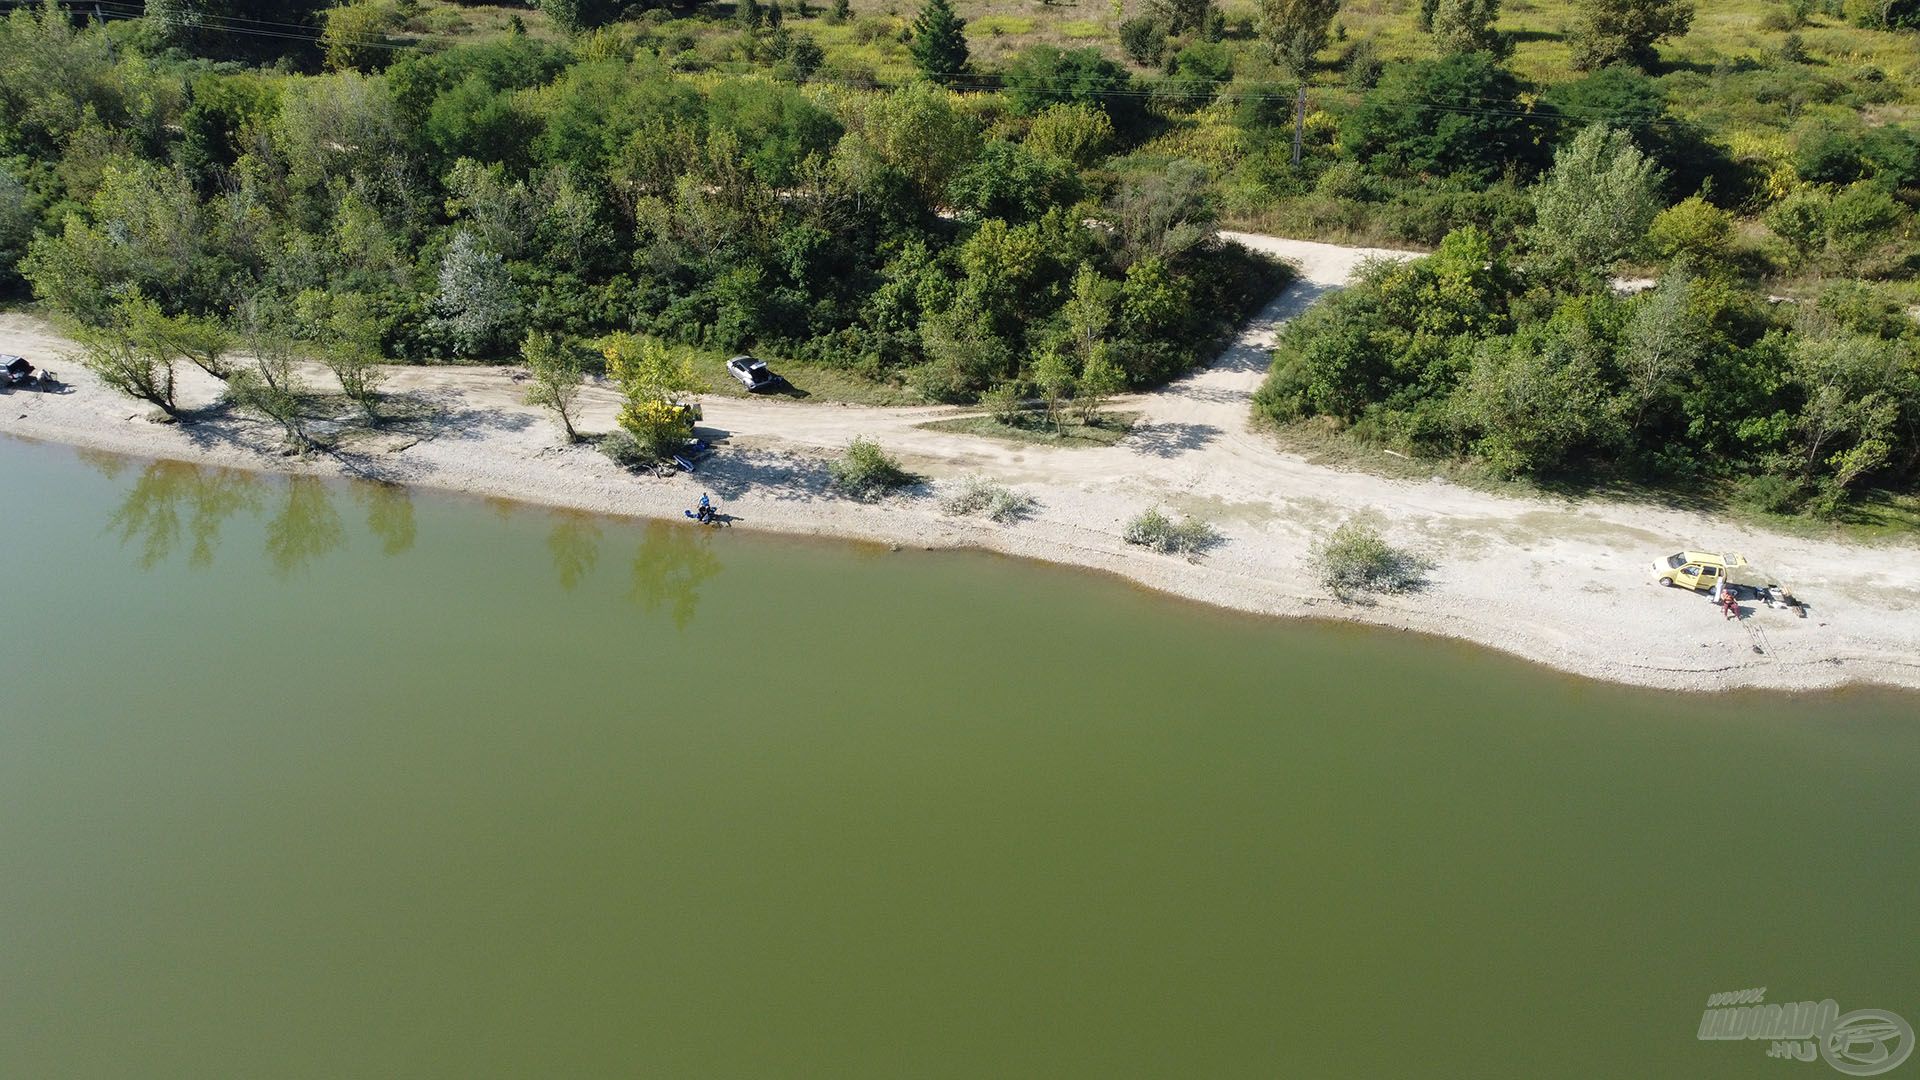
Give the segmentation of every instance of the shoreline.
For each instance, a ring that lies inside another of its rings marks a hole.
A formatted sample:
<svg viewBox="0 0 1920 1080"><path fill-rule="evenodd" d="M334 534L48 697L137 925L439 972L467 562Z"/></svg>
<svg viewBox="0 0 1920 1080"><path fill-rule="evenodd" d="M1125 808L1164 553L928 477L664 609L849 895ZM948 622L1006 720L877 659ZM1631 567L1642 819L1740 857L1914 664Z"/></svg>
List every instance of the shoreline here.
<svg viewBox="0 0 1920 1080"><path fill-rule="evenodd" d="M1773 665L1738 663L1714 668L1637 665L1616 660L1589 661L1576 654L1537 655L1538 641L1501 639L1470 619L1412 619L1400 604L1345 604L1325 596L1289 596L1280 604L1237 602L1206 586L1208 578L1230 577L1225 570L1208 574L1206 564L1129 548L1117 551L1096 544L1050 543L1042 546L1006 542L1003 534L1021 529L939 514L930 492L912 496L893 495L877 503L831 500L860 516L856 523L840 512L808 526L786 516L738 515L739 527L782 537L928 551L972 551L1093 573L1174 601L1261 619L1280 618L1403 632L1488 650L1569 677L1648 690L1699 692L1774 690L1795 693L1874 688L1920 690L1920 662L1882 666L1871 661L1841 657L1816 659L1781 670L1806 674L1809 666L1826 678L1766 678ZM330 456L284 457L260 450L212 452L193 445L158 447L133 424L159 434L177 427L135 418L127 431L52 432L41 426L0 425L0 433L27 442L150 460L177 460L204 467L239 469L263 474L316 476L325 479L400 484L445 495L512 502L545 509L589 513L626 521L680 521L683 504L698 498L699 479L681 476L668 480L619 474L648 496L635 505L610 505L608 501L436 471L403 479L366 475L343 467ZM933 537L900 518L919 512L945 529ZM604 462L598 452L584 445L557 451ZM762 501L748 497L725 504L763 510Z"/></svg>
<svg viewBox="0 0 1920 1080"><path fill-rule="evenodd" d="M0 433L133 456L260 471L360 478L622 517L674 520L705 491L744 529L902 547L974 549L1108 573L1162 594L1259 616L1324 619L1454 638L1586 679L1666 690L1820 690L1865 684L1920 690L1920 544L1865 544L1778 533L1673 507L1489 494L1442 481L1389 478L1314 464L1248 428L1248 399L1264 374L1274 331L1370 257L1400 255L1265 238L1234 237L1296 261L1303 273L1215 363L1160 390L1118 399L1111 408L1142 414L1132 433L1112 447L1078 448L1006 442L922 425L979 410L708 398L701 433L722 444L696 475L662 479L625 473L588 445L565 445L555 420L526 404L512 368L388 367L386 394L413 413L323 455L293 459L277 453L277 427L232 415L188 424L151 423L148 407L113 393L62 357L72 344L32 315L0 314L0 348L59 370L75 389L61 396L17 391L0 397ZM1375 521L1390 542L1436 563L1424 589L1352 606L1328 597L1305 565L1314 541L1355 515ZM1681 548L1739 551L1781 575L1812 608L1808 619L1765 608L1730 623L1708 599L1651 583L1651 560ZM918 490L868 505L832 494L825 465L854 436L869 436L925 480ZM1120 539L1127 520L1151 506L1212 521L1224 541L1196 562L1149 552ZM1036 497L1035 513L1012 526L940 513L941 488L976 473ZM588 387L578 427L592 433L611 429L617 401L610 390ZM194 368L181 369L180 402L188 409L212 403L221 386ZM331 388L322 368L302 367L309 386Z"/></svg>

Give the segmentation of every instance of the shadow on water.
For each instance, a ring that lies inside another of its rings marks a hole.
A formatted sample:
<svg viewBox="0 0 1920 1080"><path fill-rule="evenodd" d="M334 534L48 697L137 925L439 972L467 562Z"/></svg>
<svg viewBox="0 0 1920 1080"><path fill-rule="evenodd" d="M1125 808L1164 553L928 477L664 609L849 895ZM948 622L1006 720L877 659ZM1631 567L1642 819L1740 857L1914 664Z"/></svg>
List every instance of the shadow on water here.
<svg viewBox="0 0 1920 1080"><path fill-rule="evenodd" d="M584 514L556 511L554 524L546 539L562 589L572 592L598 563L601 530L593 518Z"/></svg>
<svg viewBox="0 0 1920 1080"><path fill-rule="evenodd" d="M649 613L666 606L677 628L684 629L691 623L698 605L699 587L722 569L722 562L713 551L708 530L686 527L663 521L647 523L643 538L632 563L630 598Z"/></svg>

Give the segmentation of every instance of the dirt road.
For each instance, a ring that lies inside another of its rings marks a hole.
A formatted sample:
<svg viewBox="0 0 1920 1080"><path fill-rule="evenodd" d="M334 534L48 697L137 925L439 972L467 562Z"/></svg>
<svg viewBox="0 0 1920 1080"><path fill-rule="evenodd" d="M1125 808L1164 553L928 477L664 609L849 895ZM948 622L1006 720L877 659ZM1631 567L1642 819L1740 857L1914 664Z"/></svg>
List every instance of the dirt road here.
<svg viewBox="0 0 1920 1080"><path fill-rule="evenodd" d="M703 426L727 437L726 447L697 477L662 480L627 476L590 449L565 446L552 422L519 402L524 388L499 368L394 367L387 388L433 402L435 416L330 458L295 463L271 453L271 434L244 421L161 426L69 364L61 367L80 392L58 397L18 394L0 400L0 432L120 451L258 468L360 473L384 479L605 512L674 517L707 489L748 527L869 539L906 546L973 546L1106 570L1197 600L1261 613L1350 619L1459 637L1588 676L1667 688L1813 688L1868 681L1920 688L1920 548L1911 543L1873 547L1772 533L1669 507L1500 496L1443 482L1394 479L1313 464L1249 430L1249 397L1264 373L1273 336L1285 321L1346 280L1361 259L1397 253L1228 233L1235 240L1296 262L1302 277L1255 319L1216 363L1158 392L1130 397L1120 406L1143 414L1134 432L1112 448L1073 449L1004 442L919 426L965 410L804 404L781 400L714 398ZM1328 600L1305 563L1313 540L1356 513L1373 517L1395 543L1417 550L1437 564L1426 589L1362 607ZM1683 547L1741 551L1790 580L1813 607L1807 620L1767 609L1728 623L1707 599L1650 584L1649 560ZM872 507L837 498L827 489L824 459L857 435L872 436L931 483ZM1125 521L1150 505L1209 516L1226 540L1198 563L1146 553L1119 540ZM935 497L942 485L976 471L1025 489L1040 501L1033 518L1009 527L942 515ZM37 319L0 316L0 351L54 357L69 346ZM610 427L615 397L592 389L583 429ZM211 400L214 383L189 372L184 400Z"/></svg>

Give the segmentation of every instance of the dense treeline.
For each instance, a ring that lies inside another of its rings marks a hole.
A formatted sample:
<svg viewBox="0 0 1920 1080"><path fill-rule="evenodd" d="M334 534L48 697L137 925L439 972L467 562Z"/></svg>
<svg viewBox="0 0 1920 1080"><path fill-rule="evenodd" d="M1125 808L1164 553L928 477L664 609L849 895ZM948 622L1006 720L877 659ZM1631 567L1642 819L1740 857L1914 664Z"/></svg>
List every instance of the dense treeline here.
<svg viewBox="0 0 1920 1080"><path fill-rule="evenodd" d="M164 314L204 315L324 343L346 321L379 354L411 359L510 357L530 332L587 337L627 330L724 350L752 346L907 381L934 400L966 400L1052 356L1112 369L1134 384L1161 380L1189 366L1280 283L1282 270L1216 240L1210 177L1186 165L1121 179L1090 170L1121 141L1103 103L1073 94L961 95L924 81L890 90L798 85L758 74L702 79L673 71L651 52L601 36L554 44L522 34L434 51L388 50L372 66L308 75L208 61L176 46L148 56L152 20L81 27L53 6L15 11L1 25L0 274L18 274L47 306L91 325L125 324L130 303L152 302Z"/></svg>
<svg viewBox="0 0 1920 1080"><path fill-rule="evenodd" d="M1884 292L1860 281L1831 281L1813 303L1777 303L1738 284L1729 258L1733 219L1695 196L1663 210L1661 170L1624 132L1595 125L1559 153L1553 169L1527 193L1534 223L1507 246L1472 226L1450 233L1431 258L1370 265L1352 287L1289 325L1277 345L1274 369L1255 399L1258 411L1278 422L1320 418L1366 439L1433 456L1470 456L1503 476L1612 475L1737 483L1746 499L1771 511L1835 511L1866 481L1906 487L1920 471L1920 324ZM1833 258L1859 258L1882 248L1909 218L1886 187L1858 182L1822 199ZM1651 252L1667 257L1666 269L1652 289L1626 296L1606 276L1621 260Z"/></svg>

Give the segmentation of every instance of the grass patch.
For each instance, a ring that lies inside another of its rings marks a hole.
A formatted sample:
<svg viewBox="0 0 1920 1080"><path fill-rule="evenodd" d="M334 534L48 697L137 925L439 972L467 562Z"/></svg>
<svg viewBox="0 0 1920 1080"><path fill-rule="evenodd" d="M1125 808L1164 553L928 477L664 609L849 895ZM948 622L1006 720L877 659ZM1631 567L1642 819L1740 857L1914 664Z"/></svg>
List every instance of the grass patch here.
<svg viewBox="0 0 1920 1080"><path fill-rule="evenodd" d="M1108 29L1098 23L1088 20L1068 20L1053 25L1054 31L1063 37L1072 40L1091 40L1104 39L1112 36Z"/></svg>
<svg viewBox="0 0 1920 1080"><path fill-rule="evenodd" d="M1032 34L1036 26L1036 20L1029 16L1006 14L993 14L969 20L967 27L970 35L999 36Z"/></svg>
<svg viewBox="0 0 1920 1080"><path fill-rule="evenodd" d="M901 385L869 379L849 369L800 361L782 361L764 357L773 370L789 381L787 386L755 395L726 372L724 355L713 354L697 357L694 367L704 383L701 392L724 397L770 397L819 402L895 406L923 403L919 397Z"/></svg>
<svg viewBox="0 0 1920 1080"><path fill-rule="evenodd" d="M1124 439L1141 415L1136 412L1103 414L1087 424L1075 419L1064 420L1058 432L1036 414L1025 416L1016 424L1007 424L989 415L961 417L927 422L917 426L925 429L963 433L1014 442L1076 447L1111 446Z"/></svg>

